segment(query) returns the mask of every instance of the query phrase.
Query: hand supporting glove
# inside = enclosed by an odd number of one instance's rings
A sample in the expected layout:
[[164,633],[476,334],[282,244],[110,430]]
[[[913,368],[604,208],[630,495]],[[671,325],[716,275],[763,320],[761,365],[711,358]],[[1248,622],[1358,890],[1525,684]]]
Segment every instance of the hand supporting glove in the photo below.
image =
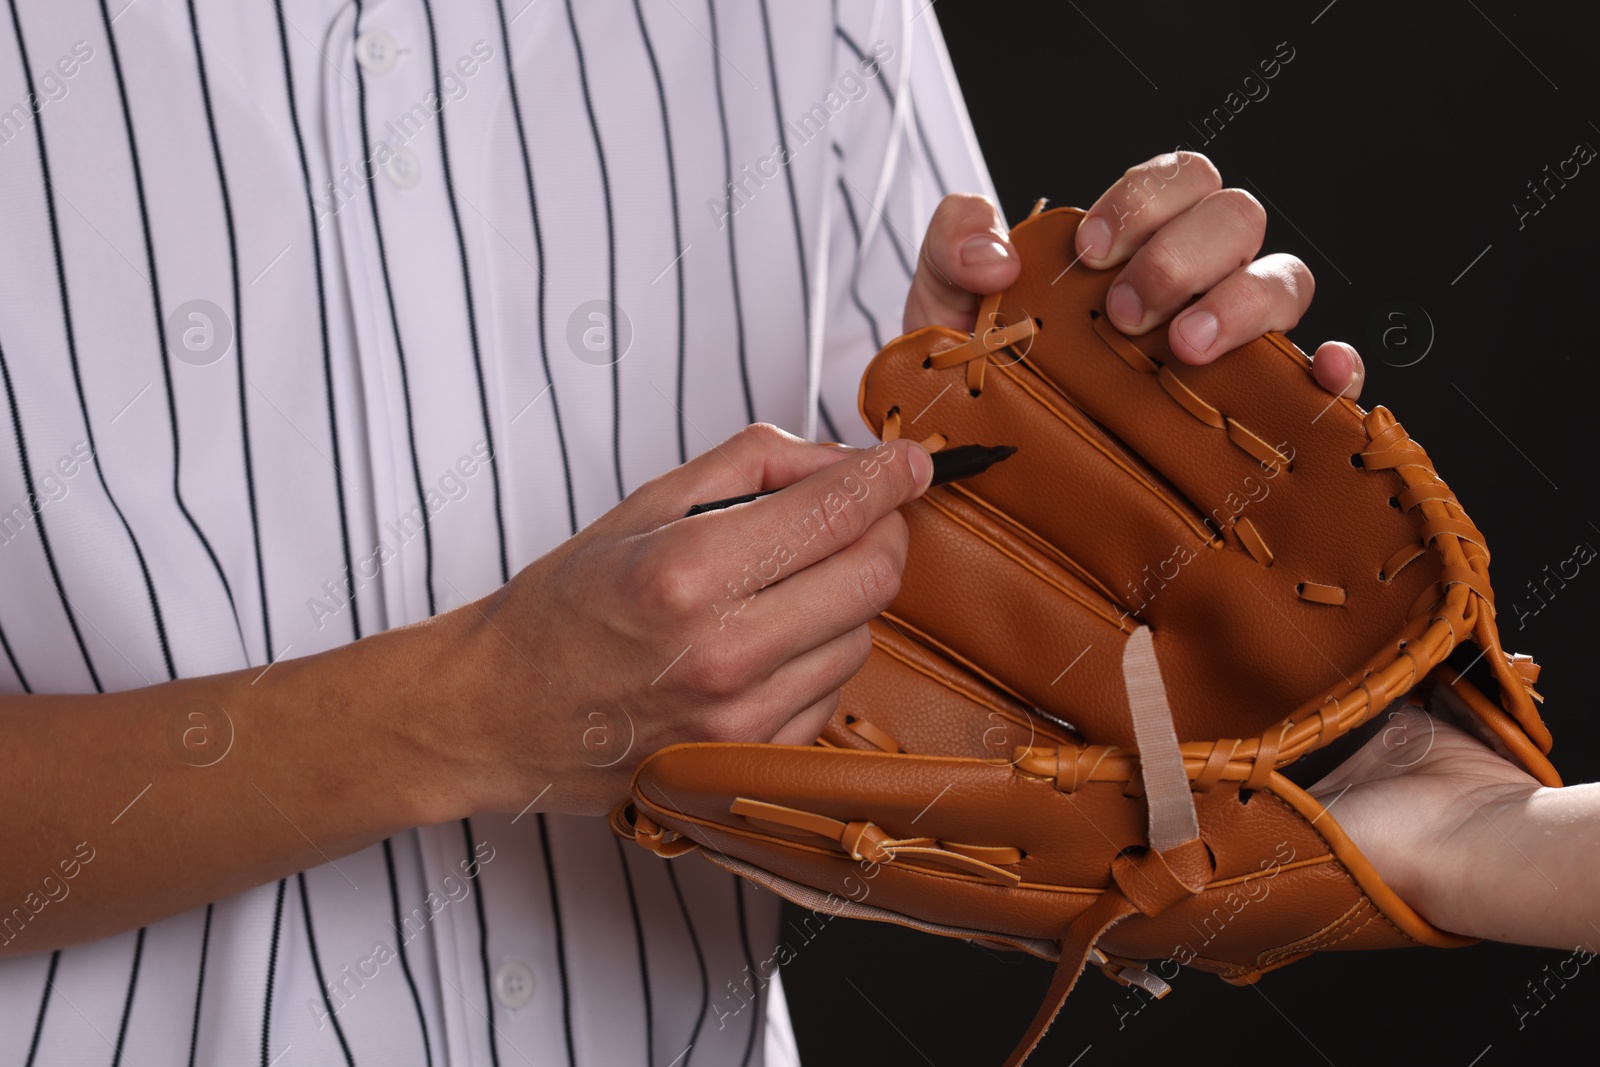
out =
[[[1559,784],[1535,701],[1536,666],[1500,649],[1484,538],[1393,415],[1319,390],[1305,354],[1272,333],[1205,367],[1179,365],[1160,336],[1125,337],[1105,313],[1111,276],[1069,259],[1080,212],[1064,209],[1035,214],[1011,233],[1025,270],[1013,286],[984,300],[973,335],[931,325],[894,341],[868,367],[860,393],[862,414],[883,440],[914,436],[931,449],[967,444],[1015,445],[1016,456],[968,482],[935,488],[903,508],[912,542],[899,597],[872,625],[874,649],[815,748],[693,744],[663,750],[639,766],[632,802],[612,815],[617,830],[666,855],[693,850],[804,905],[1019,948],[1060,961],[1054,985],[1011,1064],[1032,1050],[1087,962],[1160,995],[1170,960],[1242,982],[1319,950],[1469,943],[1428,923],[1386,886],[1324,808],[1283,772],[1416,691],[1446,686],[1457,719],[1545,784]],[[1467,642],[1500,693],[1499,707],[1458,676],[1429,674]]]

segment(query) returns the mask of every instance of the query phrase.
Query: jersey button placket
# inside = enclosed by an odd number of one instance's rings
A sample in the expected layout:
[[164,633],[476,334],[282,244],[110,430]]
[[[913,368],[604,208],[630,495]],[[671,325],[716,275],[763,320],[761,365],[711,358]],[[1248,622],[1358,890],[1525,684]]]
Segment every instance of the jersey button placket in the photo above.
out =
[[357,60],[366,72],[375,75],[383,75],[389,73],[394,67],[398,59],[399,49],[394,37],[390,32],[382,28],[371,28],[362,32],[357,39],[356,48]]
[[535,979],[532,970],[523,962],[516,960],[507,960],[500,965],[494,976],[494,991],[497,1001],[504,1007],[513,1011],[522,1008],[532,999],[535,988]]
[[410,189],[416,186],[421,178],[421,163],[415,151],[403,145],[392,150],[384,163],[384,171],[392,183],[400,189]]

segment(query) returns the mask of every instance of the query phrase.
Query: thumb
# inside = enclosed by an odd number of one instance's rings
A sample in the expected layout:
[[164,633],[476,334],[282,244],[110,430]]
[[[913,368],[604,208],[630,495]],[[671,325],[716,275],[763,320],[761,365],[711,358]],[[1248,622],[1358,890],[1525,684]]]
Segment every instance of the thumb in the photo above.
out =
[[1020,273],[1020,263],[997,207],[985,197],[968,193],[947,195],[938,206],[928,226],[905,307],[903,325],[906,333],[928,325],[941,325],[968,332],[973,329],[981,296],[1010,287]]

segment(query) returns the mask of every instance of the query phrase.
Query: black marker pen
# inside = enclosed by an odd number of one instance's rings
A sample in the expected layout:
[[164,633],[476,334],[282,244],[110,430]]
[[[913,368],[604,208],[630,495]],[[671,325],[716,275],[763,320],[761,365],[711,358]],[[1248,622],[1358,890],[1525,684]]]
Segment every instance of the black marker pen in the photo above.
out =
[[[965,445],[932,453],[933,475],[929,486],[940,485],[974,476],[983,472],[993,465],[1013,455],[1018,450],[1011,446]],[[686,513],[686,517],[723,509],[752,501],[779,491],[769,490],[694,505]]]

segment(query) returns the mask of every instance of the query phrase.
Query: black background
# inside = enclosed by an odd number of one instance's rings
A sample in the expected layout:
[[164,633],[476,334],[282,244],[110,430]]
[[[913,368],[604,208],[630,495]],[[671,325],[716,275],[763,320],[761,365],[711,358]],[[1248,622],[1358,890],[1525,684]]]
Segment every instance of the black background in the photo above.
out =
[[[1568,782],[1600,779],[1590,671],[1593,631],[1587,600],[1600,595],[1600,566],[1590,565],[1536,613],[1525,584],[1587,543],[1600,550],[1600,510],[1590,500],[1596,384],[1594,251],[1600,232],[1600,158],[1519,223],[1517,203],[1537,208],[1525,185],[1569,158],[1580,141],[1600,149],[1595,20],[1587,5],[1468,0],[1425,4],[1354,0],[1210,4],[940,0],[935,8],[1008,220],[1023,218],[1036,198],[1086,207],[1130,165],[1181,145],[1205,152],[1230,184],[1253,191],[1270,212],[1265,250],[1298,254],[1317,276],[1315,305],[1292,335],[1306,351],[1327,338],[1354,342],[1369,366],[1363,402],[1387,404],[1423,445],[1490,541],[1504,644],[1543,662],[1544,714],[1557,739],[1552,756]],[[1593,1045],[1600,965],[1589,966],[1520,1024],[1514,1004],[1538,1008],[1527,988],[1570,952],[1485,944],[1462,950],[1320,955],[1266,976],[1256,988],[1234,988],[1198,971],[1181,973],[1170,996],[1147,1006],[1090,969],[1032,1062],[1086,1067],[1166,1054],[1193,1064],[1281,1058],[1298,1063],[1422,1062],[1464,1066],[1569,1059]],[[802,1052],[807,1064],[999,1064],[1026,1026],[1049,980],[1050,964],[876,924],[833,921],[783,971]],[[1295,56],[1225,127],[1197,128],[1285,41]],[[1385,318],[1397,300],[1423,310],[1400,320]]]

